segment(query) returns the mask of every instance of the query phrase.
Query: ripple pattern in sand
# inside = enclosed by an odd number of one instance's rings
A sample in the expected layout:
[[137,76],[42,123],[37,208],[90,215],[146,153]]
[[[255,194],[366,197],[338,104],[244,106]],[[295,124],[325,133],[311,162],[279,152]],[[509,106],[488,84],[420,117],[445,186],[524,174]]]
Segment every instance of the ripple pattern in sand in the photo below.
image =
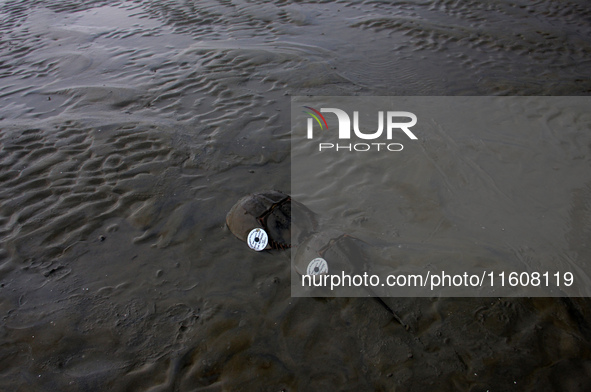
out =
[[[224,213],[240,196],[258,189],[289,187],[289,95],[325,95],[584,94],[589,92],[589,9],[584,1],[507,2],[503,1],[259,1],[169,0],[159,1],[7,0],[0,3],[0,298],[1,321],[0,380],[6,389],[82,391],[229,390],[433,390],[433,385],[462,390],[512,389],[543,390],[552,385],[558,390],[589,390],[589,307],[585,301],[529,299],[499,300],[448,299],[389,300],[404,325],[394,321],[379,303],[357,299],[290,299],[288,261],[276,254],[252,255],[224,229]],[[587,255],[588,189],[585,184],[573,197],[570,239],[575,250]]]
[[[73,122],[68,122],[53,129],[31,128],[20,132],[5,130],[1,137],[0,161],[3,186],[0,194],[1,204],[2,239],[16,261],[34,263],[46,263],[77,241],[87,240],[89,235],[111,217],[125,217],[129,215],[133,204],[150,198],[155,194],[153,183],[159,184],[157,176],[167,167],[179,162],[180,156],[152,129],[140,129],[132,125],[114,131],[107,129],[90,129]],[[36,259],[33,249],[44,249],[42,260]]]
[[[577,90],[584,94],[591,91],[586,75],[591,47],[589,43],[590,32],[588,28],[591,15],[582,2],[562,2],[559,7],[555,2],[547,1],[540,3],[494,1],[490,2],[473,1],[460,3],[451,1],[430,1],[419,3],[401,1],[395,9],[381,2],[368,2],[376,11],[350,19],[350,27],[385,32],[398,48],[396,56],[409,59],[420,60],[417,65],[427,72],[414,72],[413,81],[428,75],[435,75],[444,62],[445,72],[441,77],[446,83],[448,92],[467,93],[470,88],[461,79],[479,80],[480,88],[472,93],[511,95],[540,94],[544,85],[553,89],[554,94]],[[566,79],[556,85],[556,69],[561,69]],[[519,74],[520,83],[510,79]],[[556,25],[564,26],[561,30],[554,29]],[[403,77],[412,73],[402,72]]]

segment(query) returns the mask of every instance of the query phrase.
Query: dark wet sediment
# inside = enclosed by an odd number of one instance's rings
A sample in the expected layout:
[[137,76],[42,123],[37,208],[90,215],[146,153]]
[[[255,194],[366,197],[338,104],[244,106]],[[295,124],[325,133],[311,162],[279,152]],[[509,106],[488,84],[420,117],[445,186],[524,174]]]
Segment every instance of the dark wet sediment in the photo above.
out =
[[[591,14],[585,1],[503,2],[386,2],[62,1],[2,1],[0,7],[0,390],[26,391],[358,390],[583,391],[591,389],[589,302],[586,298],[466,298],[386,299],[402,323],[370,299],[291,299],[289,252],[254,253],[229,233],[224,221],[228,209],[244,194],[265,189],[290,190],[290,95],[586,95],[590,92]],[[579,257],[587,257],[591,223],[589,182],[581,181],[566,209],[572,225],[568,240]],[[418,242],[400,223],[399,239]],[[582,146],[578,159],[589,160],[589,149]]]

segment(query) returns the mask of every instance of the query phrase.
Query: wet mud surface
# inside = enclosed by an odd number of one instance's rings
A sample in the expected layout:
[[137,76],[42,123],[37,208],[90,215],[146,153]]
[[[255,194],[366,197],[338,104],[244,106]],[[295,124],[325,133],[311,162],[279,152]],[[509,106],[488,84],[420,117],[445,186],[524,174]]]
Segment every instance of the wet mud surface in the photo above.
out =
[[[299,95],[586,95],[590,93],[591,14],[585,1],[494,2],[406,1],[299,2],[199,1],[38,1],[0,1],[0,389],[19,391],[312,391],[318,390],[391,391],[463,390],[478,391],[585,391],[591,389],[591,317],[588,298],[385,298],[395,317],[372,298],[315,299],[290,297],[290,251],[253,252],[224,226],[226,213],[245,194],[273,188],[290,193],[290,96]],[[583,182],[571,192],[569,242],[579,258],[589,257],[591,185]],[[393,223],[400,242],[419,243],[425,233],[405,231],[405,222]],[[402,183],[397,188],[406,200],[425,201]],[[583,146],[580,159],[589,159],[589,146]],[[536,257],[524,240],[525,257]],[[540,140],[535,152],[547,148]],[[428,205],[433,214],[442,206]],[[421,219],[418,208],[410,219]],[[445,172],[453,183],[454,171]]]

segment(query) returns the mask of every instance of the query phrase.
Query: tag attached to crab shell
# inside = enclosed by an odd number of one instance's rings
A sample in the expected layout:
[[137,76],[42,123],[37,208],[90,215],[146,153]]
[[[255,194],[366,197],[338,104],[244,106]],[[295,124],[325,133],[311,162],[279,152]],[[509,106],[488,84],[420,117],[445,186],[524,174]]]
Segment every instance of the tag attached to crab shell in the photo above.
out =
[[307,275],[314,275],[327,274],[328,272],[328,265],[325,259],[319,257],[314,259],[308,264],[307,269]]
[[247,243],[250,248],[256,251],[261,251],[265,249],[268,243],[268,236],[264,229],[258,228],[254,228],[256,229],[251,230],[247,237]]

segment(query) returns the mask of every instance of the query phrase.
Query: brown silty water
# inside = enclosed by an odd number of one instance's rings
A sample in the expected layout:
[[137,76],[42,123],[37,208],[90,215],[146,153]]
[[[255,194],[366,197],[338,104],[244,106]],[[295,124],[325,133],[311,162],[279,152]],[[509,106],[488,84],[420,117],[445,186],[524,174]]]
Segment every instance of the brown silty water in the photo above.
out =
[[[387,305],[396,317],[379,302],[368,298],[291,298],[290,293],[290,251],[253,252],[225,227],[226,212],[247,193],[270,189],[290,192],[290,96],[301,95],[586,95],[590,92],[591,13],[586,2],[425,1],[392,2],[102,1],[1,1],[0,6],[0,308],[0,389],[19,391],[267,391],[356,390],[585,391],[591,388],[589,301],[585,298],[388,298]],[[589,259],[591,181],[583,177],[572,191],[569,205],[546,207],[562,211],[540,219],[540,226],[562,227],[570,258]],[[390,222],[399,243],[424,243],[433,227],[416,225],[422,218],[432,222],[443,209],[412,187],[400,185],[397,189],[406,206],[407,221]],[[582,135],[573,135],[573,144],[561,147],[539,138],[532,150],[552,157],[555,148],[578,147],[572,159],[589,163],[589,146]],[[528,233],[515,233],[513,254],[533,262],[545,249],[531,246]],[[451,184],[462,180],[452,169],[444,173]]]

